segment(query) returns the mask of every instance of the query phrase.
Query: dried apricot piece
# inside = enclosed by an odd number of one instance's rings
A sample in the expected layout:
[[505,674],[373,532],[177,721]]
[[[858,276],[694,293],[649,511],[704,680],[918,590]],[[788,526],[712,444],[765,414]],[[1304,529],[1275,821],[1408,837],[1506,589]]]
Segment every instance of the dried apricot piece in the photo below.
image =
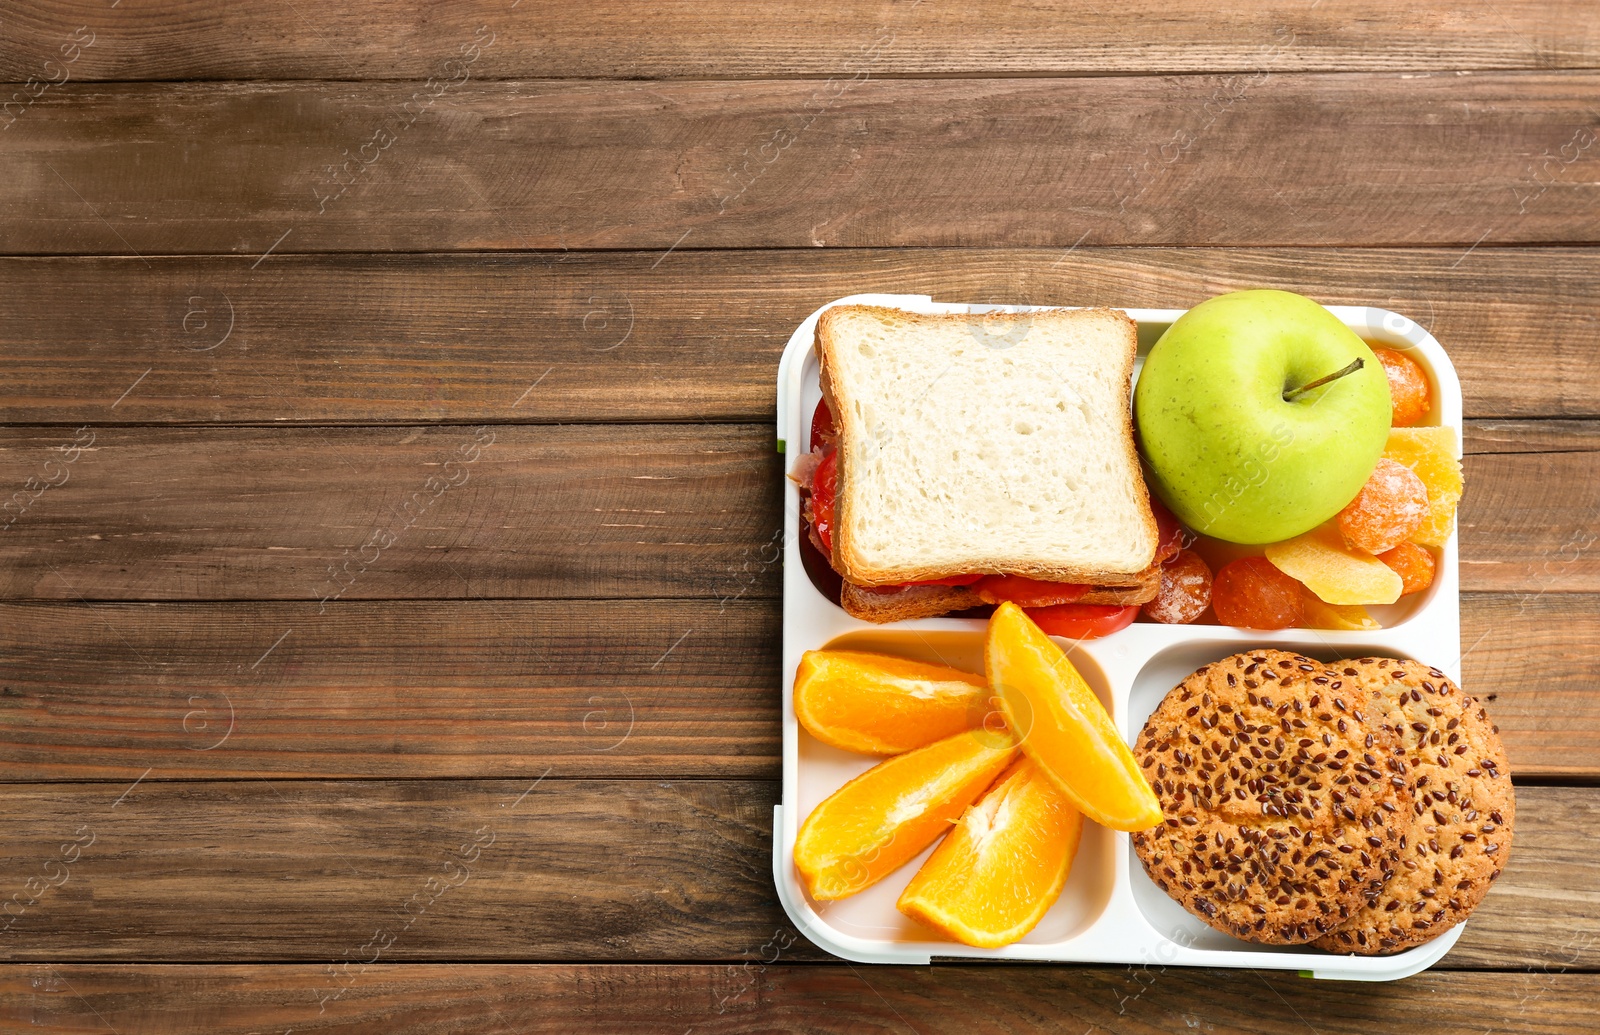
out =
[[1296,580],[1285,574],[1263,556],[1250,556],[1233,561],[1218,570],[1213,582],[1212,606],[1218,620],[1224,625],[1267,630],[1288,628],[1302,624],[1304,617],[1302,598],[1303,588]]
[[1429,514],[1428,488],[1419,477],[1406,466],[1392,459],[1380,458],[1368,480],[1354,499],[1336,517],[1340,531],[1350,545],[1372,554],[1382,553],[1411,538]]
[[1083,817],[1038,764],[1025,757],[1017,761],[978,802],[969,808],[911,880],[896,904],[901,912],[964,944],[992,948],[1013,943],[1033,929],[1062,892],[1079,844],[1083,825]]
[[1186,624],[1192,622],[1202,614],[1210,604],[1213,580],[1211,570],[1196,552],[1184,549],[1161,567],[1159,588],[1156,597],[1143,605],[1143,613],[1153,621],[1165,624]]
[[1427,487],[1428,513],[1421,525],[1410,537],[1411,541],[1431,547],[1442,547],[1448,540],[1452,531],[1457,507],[1463,491],[1463,479],[1455,428],[1448,427],[1423,427],[1392,429],[1383,457],[1399,462],[1413,471]]
[[1197,553],[1206,563],[1214,574],[1228,564],[1245,557],[1264,555],[1262,545],[1252,545],[1236,544],[1204,536],[1196,536],[1188,548]]
[[1388,348],[1374,347],[1373,352],[1383,367],[1388,380],[1391,400],[1393,427],[1408,427],[1415,424],[1431,410],[1431,394],[1426,374],[1414,360],[1400,352]]
[[1308,628],[1347,631],[1372,631],[1383,627],[1360,605],[1339,605],[1326,603],[1308,590],[1304,592],[1303,604],[1305,613],[1305,623]]
[[912,859],[935,841],[1014,759],[1019,745],[1007,731],[981,728],[962,732],[916,750],[885,760],[841,787],[816,807],[800,827],[794,850],[794,861],[815,900],[845,898],[867,888]]
[[820,741],[845,750],[874,755],[893,755],[918,748],[981,723],[989,696],[984,677],[945,666],[869,652],[844,650],[817,650],[804,652],[797,669],[793,698],[795,713],[802,726]]
[[1389,604],[1398,599],[1403,584],[1400,576],[1372,555],[1349,546],[1333,521],[1300,536],[1266,547],[1266,558],[1289,578],[1297,579],[1324,602],[1342,605]]
[[1378,555],[1378,559],[1398,574],[1402,580],[1402,596],[1428,589],[1432,582],[1435,574],[1435,560],[1427,549],[1415,543],[1406,542]]

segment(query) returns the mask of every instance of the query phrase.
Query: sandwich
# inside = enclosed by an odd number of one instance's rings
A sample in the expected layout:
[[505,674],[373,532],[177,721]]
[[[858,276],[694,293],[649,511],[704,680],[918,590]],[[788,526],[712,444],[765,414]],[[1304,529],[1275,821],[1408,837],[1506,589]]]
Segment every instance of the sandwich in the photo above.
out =
[[842,578],[839,604],[853,616],[876,623],[930,617],[1011,599],[1026,608],[1129,609],[1156,596],[1161,562],[1177,553],[1178,524],[1153,510],[1133,440],[1130,393],[1137,339],[1135,324],[1121,311],[1101,308],[1010,313],[926,315],[875,306],[845,305],[825,310],[815,330],[823,398],[813,422],[810,451],[798,459],[791,475],[804,491],[808,541]]

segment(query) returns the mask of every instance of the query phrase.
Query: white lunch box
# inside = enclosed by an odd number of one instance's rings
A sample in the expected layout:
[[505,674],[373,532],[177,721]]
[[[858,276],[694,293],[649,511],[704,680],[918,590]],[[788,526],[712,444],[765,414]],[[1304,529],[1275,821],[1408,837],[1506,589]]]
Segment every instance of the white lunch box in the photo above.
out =
[[[1029,936],[1000,949],[973,948],[945,938],[898,913],[895,900],[932,849],[852,898],[819,903],[809,898],[791,855],[800,823],[827,795],[880,760],[823,745],[800,728],[792,707],[792,686],[801,654],[808,649],[851,648],[908,656],[982,673],[983,620],[940,618],[875,625],[852,618],[815,588],[803,568],[799,547],[802,528],[800,491],[785,477],[783,625],[783,793],[774,815],[774,878],[784,909],[799,930],[825,951],[859,962],[924,964],[939,958],[1264,968],[1328,979],[1391,980],[1421,972],[1445,955],[1461,935],[1463,924],[1418,947],[1387,957],[1342,956],[1298,946],[1261,946],[1240,941],[1205,926],[1148,879],[1126,835],[1086,821],[1081,845],[1062,895]],[[1459,680],[1460,638],[1457,541],[1454,533],[1442,550],[1433,585],[1418,597],[1369,610],[1386,628],[1369,632],[1292,629],[1272,632],[1137,622],[1112,636],[1075,645],[1059,639],[1130,745],[1165,694],[1199,666],[1254,647],[1287,649],[1325,660],[1372,655],[1417,659]],[[1459,455],[1462,403],[1458,379],[1443,349],[1427,331],[1403,316],[1378,308],[1330,307],[1331,311],[1361,336],[1404,351],[1428,372],[1435,408],[1421,423],[1455,427]],[[777,391],[777,448],[793,457],[805,451],[811,417],[820,397],[813,333],[821,308],[794,330],[780,362]],[[862,294],[827,303],[889,306],[919,313],[1027,312],[1039,307],[934,302],[929,296]],[[1183,309],[1127,309],[1139,329],[1139,361]]]

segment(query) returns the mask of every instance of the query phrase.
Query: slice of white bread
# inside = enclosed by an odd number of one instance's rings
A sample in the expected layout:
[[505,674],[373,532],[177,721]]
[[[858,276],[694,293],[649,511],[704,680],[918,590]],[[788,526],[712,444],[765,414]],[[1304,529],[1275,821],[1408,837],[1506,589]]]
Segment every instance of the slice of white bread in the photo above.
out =
[[1130,395],[1137,329],[1124,312],[1110,309],[1048,310],[1022,314],[922,315],[891,308],[851,305],[827,309],[816,331],[823,390],[839,428],[838,492],[832,561],[845,580],[869,587],[974,573],[1022,574],[1035,579],[1114,586],[1135,583],[1154,560],[1158,535],[1133,442]]

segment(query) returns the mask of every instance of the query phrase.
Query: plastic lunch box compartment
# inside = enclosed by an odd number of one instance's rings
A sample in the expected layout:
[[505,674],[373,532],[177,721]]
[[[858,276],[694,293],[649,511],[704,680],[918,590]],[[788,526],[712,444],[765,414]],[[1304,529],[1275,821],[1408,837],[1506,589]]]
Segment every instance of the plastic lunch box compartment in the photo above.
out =
[[[878,761],[823,745],[798,728],[790,699],[798,659],[805,650],[828,647],[873,650],[982,670],[983,620],[943,618],[875,625],[851,618],[811,582],[800,558],[800,495],[785,478],[783,681],[783,797],[774,814],[774,879],[786,911],[801,932],[830,953],[862,962],[925,963],[936,957],[1265,968],[1296,971],[1319,978],[1391,980],[1419,972],[1440,959],[1458,939],[1464,924],[1412,950],[1386,957],[1340,956],[1298,946],[1259,946],[1239,941],[1205,926],[1148,880],[1125,835],[1087,822],[1070,878],[1059,900],[1026,938],[1002,949],[976,949],[945,939],[901,915],[893,903],[926,854],[851,899],[813,903],[793,866],[792,849],[799,823],[825,796]],[[1069,655],[1130,744],[1165,693],[1201,665],[1256,646],[1287,649],[1324,660],[1369,655],[1416,658],[1459,678],[1458,554],[1454,534],[1442,551],[1433,586],[1418,598],[1369,609],[1386,628],[1365,632],[1292,629],[1265,633],[1218,626],[1167,626],[1138,623],[1110,637],[1070,647]],[[1453,426],[1460,435],[1462,397],[1452,365],[1433,337],[1406,317],[1376,308],[1329,307],[1364,338],[1404,350],[1424,367],[1433,386],[1434,410],[1420,423]],[[794,331],[779,367],[777,433],[779,451],[803,452],[812,413],[820,397],[812,331],[823,306]],[[926,296],[858,295],[831,302],[887,305],[919,312],[1025,311],[1033,307],[934,302]],[[1182,310],[1128,310],[1139,326],[1140,358]]]

